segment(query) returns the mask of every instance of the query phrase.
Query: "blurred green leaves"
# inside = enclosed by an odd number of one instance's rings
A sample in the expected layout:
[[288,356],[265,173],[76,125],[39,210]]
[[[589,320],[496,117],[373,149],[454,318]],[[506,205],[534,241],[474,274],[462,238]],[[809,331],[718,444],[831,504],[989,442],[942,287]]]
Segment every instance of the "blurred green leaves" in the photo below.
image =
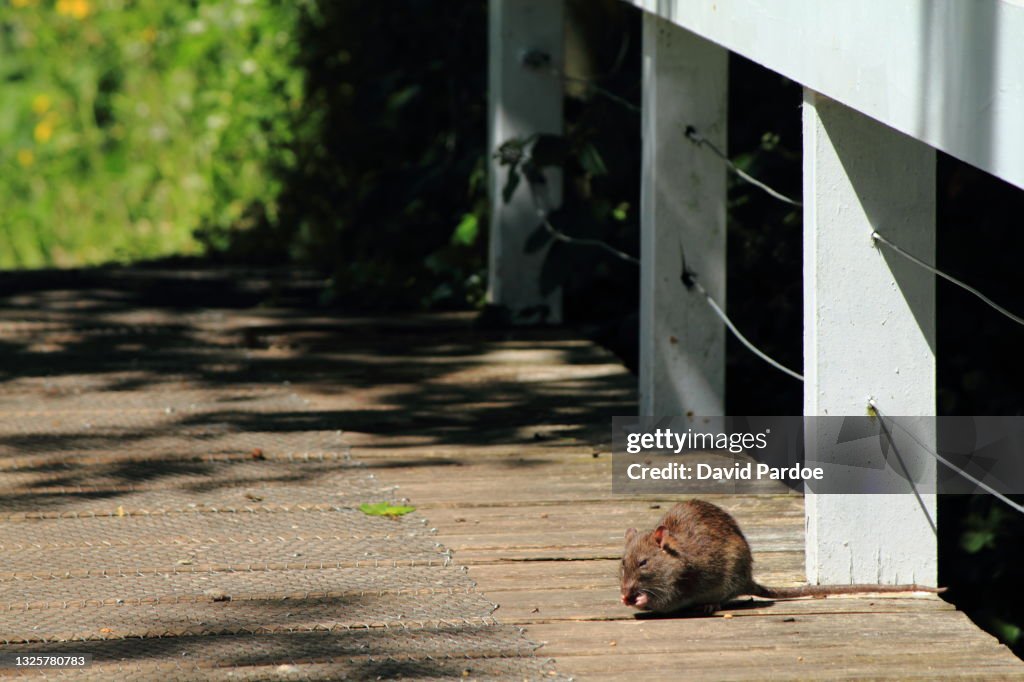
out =
[[603,159],[593,144],[588,142],[581,146],[579,154],[579,161],[581,166],[585,172],[594,177],[607,175],[608,170]]
[[622,188],[603,183],[611,179],[608,167],[597,147],[598,135],[593,127],[569,125],[566,135],[538,134],[504,141],[493,156],[508,171],[502,194],[507,203],[521,185],[534,194],[532,198],[538,207],[545,207],[547,192],[544,169],[560,170],[565,186],[560,205],[537,219],[537,225],[529,234],[523,247],[526,253],[544,252],[539,284],[541,293],[546,295],[579,282],[608,278],[612,267],[622,267],[622,263],[610,258],[606,252],[568,244],[556,238],[555,230],[571,237],[606,242],[636,241],[636,221],[629,211],[630,202],[622,200]]
[[9,0],[0,10],[0,191],[6,209],[0,215],[0,268],[79,265],[198,253],[249,263],[301,261],[330,275],[324,302],[360,308],[460,307],[481,305],[485,291],[486,137],[486,1],[442,3],[431,0],[373,4],[357,0],[209,0],[171,3],[160,0]]
[[301,75],[304,97],[292,116],[294,138],[287,147],[295,160],[277,171],[282,187],[266,223],[248,231],[220,230],[218,247],[228,256],[251,260],[278,253],[329,273],[331,288],[324,302],[352,309],[464,308],[482,304],[484,288],[486,193],[486,0],[466,0],[456,3],[429,0],[404,0],[400,3],[369,3],[362,0],[304,1],[291,39],[297,47],[292,66]]
[[463,216],[452,235],[451,240],[452,245],[472,246],[475,244],[479,235],[479,218],[474,214],[468,213]]
[[1012,539],[1011,522],[1017,520],[1010,517],[1003,506],[992,505],[986,508],[978,507],[971,510],[961,521],[962,527],[960,538],[960,547],[969,554],[977,554],[982,551],[996,548],[1000,541]]
[[201,3],[168,3],[157,0],[14,0],[0,9],[0,190],[6,210],[0,213],[0,267],[69,266],[201,251],[192,234],[197,225],[230,226],[252,216],[251,204],[261,204],[265,215],[272,218],[280,185],[274,168],[294,163],[285,148],[293,136],[292,118],[303,99],[302,74],[291,66],[296,49],[292,33],[300,14],[298,5],[267,0],[212,0]]

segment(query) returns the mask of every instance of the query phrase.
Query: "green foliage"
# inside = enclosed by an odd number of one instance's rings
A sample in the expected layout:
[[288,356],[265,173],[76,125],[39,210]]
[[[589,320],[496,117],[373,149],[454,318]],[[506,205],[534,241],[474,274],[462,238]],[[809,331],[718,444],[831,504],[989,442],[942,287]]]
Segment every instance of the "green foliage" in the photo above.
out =
[[593,144],[589,142],[586,142],[581,145],[579,152],[579,162],[582,169],[591,177],[597,177],[609,174],[603,159]]
[[1019,656],[1024,654],[1024,599],[1019,592],[1020,567],[1024,564],[1024,545],[1020,542],[1024,534],[1024,517],[991,496],[958,496],[944,497],[939,511],[940,531],[947,539],[957,541],[960,552],[947,551],[947,561],[939,565],[943,568],[942,583],[950,586],[957,605],[981,625],[1014,649]]
[[68,266],[200,251],[200,245],[191,235],[197,225],[206,225],[209,244],[217,243],[216,229],[229,225],[246,225],[275,216],[280,185],[275,170],[295,164],[289,145],[294,137],[293,114],[303,103],[302,75],[290,66],[297,50],[293,32],[301,13],[299,4],[266,0],[211,0],[200,3],[153,0],[11,0],[0,13],[0,77],[3,82],[0,111],[0,191],[6,207],[0,215],[0,267]]
[[[623,197],[633,198],[635,187],[628,187],[637,159],[635,152],[616,159],[618,176],[613,178],[598,147],[602,133],[615,128],[623,114],[621,110],[613,109],[591,119],[589,125],[569,125],[566,135],[537,134],[521,139],[515,138],[504,141],[494,155],[500,165],[507,167],[507,179],[502,191],[503,200],[508,202],[521,185],[527,187],[542,206],[546,194],[544,170],[553,168],[562,171],[566,186],[561,205],[548,214],[548,220],[554,228],[574,238],[593,239],[620,244],[622,249],[636,253],[637,221],[629,212],[630,202]],[[560,288],[568,288],[570,297],[578,296],[615,270],[630,269],[605,251],[582,245],[569,245],[557,239],[542,219],[538,219],[538,224],[526,240],[525,251],[531,254],[545,250],[540,277],[540,291],[546,295]],[[622,301],[628,310],[635,306],[635,299]],[[632,113],[626,112],[627,122],[638,125]],[[607,316],[609,308],[598,314]],[[583,113],[590,112],[592,103]]]
[[996,541],[1007,520],[1002,507],[993,506],[983,511],[977,510],[967,515],[963,522],[964,529],[960,537],[960,544],[962,549],[969,554],[976,554],[984,550],[993,549],[996,545]]
[[473,246],[477,241],[480,232],[479,219],[475,214],[468,213],[463,216],[452,235],[451,240],[452,245]]
[[360,0],[337,0],[304,5],[292,40],[300,47],[293,64],[303,78],[306,96],[294,114],[295,139],[290,146],[296,163],[277,169],[282,186],[275,215],[254,230],[240,230],[233,224],[202,238],[231,257],[281,254],[331,273],[330,302],[352,308],[467,307],[483,302],[485,247],[480,228],[487,219],[485,147],[486,123],[486,1],[404,0],[400,3],[370,3]]
[[463,307],[480,305],[485,291],[483,226],[487,217],[484,154],[486,3],[482,0],[453,3],[411,0],[398,4],[359,1],[211,0],[167,3],[160,0],[11,0],[0,12],[0,77],[3,81],[0,115],[0,190],[6,209],[0,216],[0,267],[67,266],[205,252],[243,262],[302,262],[332,274],[329,300],[360,307]]
[[992,627],[997,637],[1011,647],[1018,649],[1024,644],[1024,631],[1020,626],[997,617],[992,617]]

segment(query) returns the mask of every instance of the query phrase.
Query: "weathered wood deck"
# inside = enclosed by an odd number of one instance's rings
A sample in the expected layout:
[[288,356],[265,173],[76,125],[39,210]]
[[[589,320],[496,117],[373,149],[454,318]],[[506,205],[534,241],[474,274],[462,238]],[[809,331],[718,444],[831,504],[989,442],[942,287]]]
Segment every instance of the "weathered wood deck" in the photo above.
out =
[[[1024,664],[945,602],[935,597],[844,597],[735,608],[710,617],[640,620],[618,603],[617,562],[626,526],[650,526],[673,498],[622,498],[610,494],[609,416],[635,412],[634,381],[609,354],[565,331],[483,332],[472,329],[466,315],[344,319],[289,309],[215,309],[225,281],[197,279],[189,306],[160,307],[167,285],[146,285],[146,276],[117,279],[140,290],[46,291],[9,295],[0,307],[4,343],[2,475],[0,538],[8,565],[0,569],[4,616],[0,636],[26,651],[63,640],[36,635],[36,623],[83,641],[75,646],[129,662],[138,676],[166,680],[167,664],[183,679],[212,679],[398,676],[548,675],[551,666],[503,667],[502,656],[521,656],[519,645],[485,619],[471,622],[471,664],[439,659],[467,633],[425,625],[388,629],[388,618],[407,613],[471,615],[481,604],[476,591],[500,606],[494,615],[504,623],[523,625],[560,675],[582,679],[734,679],[945,678],[1024,679]],[[727,496],[716,500],[735,514],[753,544],[758,577],[775,585],[801,582],[803,514],[798,496]],[[394,498],[408,497],[428,523],[367,521],[331,495],[355,473],[344,461],[306,462],[275,452],[275,439],[307,449],[325,429],[337,429],[375,478],[373,490],[356,489],[349,500],[398,486]],[[431,558],[434,540],[454,550],[454,563],[467,566],[478,590],[468,590]],[[273,392],[284,388],[309,400],[301,410]],[[204,656],[217,668],[181,667]],[[413,570],[389,570],[385,561],[406,561]],[[84,395],[75,385],[98,396],[69,408]],[[393,527],[411,544],[404,550]],[[242,397],[264,396],[247,407]]]
[[[624,498],[610,493],[610,415],[635,413],[634,380],[611,355],[566,333],[522,332],[509,339],[466,332],[459,317],[372,322],[375,332],[339,336],[339,352],[348,353],[354,368],[374,365],[372,381],[337,378],[346,388],[343,401],[320,392],[317,399],[361,415],[362,423],[350,420],[346,436],[356,454],[413,501],[487,596],[500,605],[497,618],[525,626],[531,639],[546,643],[539,653],[555,658],[559,673],[579,679],[687,679],[702,680],[940,678],[1024,679],[1024,664],[945,601],[933,596],[852,596],[780,602],[758,608],[732,608],[708,618],[638,619],[618,601],[617,564],[626,527],[649,527],[676,498]],[[793,585],[803,582],[803,509],[798,495],[720,497],[714,500],[735,514],[753,546],[756,575],[768,584]],[[415,383],[408,382],[410,372],[422,373]]]

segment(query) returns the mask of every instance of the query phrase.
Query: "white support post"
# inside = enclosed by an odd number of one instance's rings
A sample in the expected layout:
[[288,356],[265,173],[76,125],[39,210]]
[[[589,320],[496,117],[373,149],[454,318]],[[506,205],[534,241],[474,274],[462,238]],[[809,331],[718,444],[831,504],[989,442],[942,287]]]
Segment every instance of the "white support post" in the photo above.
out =
[[[804,90],[804,362],[806,415],[868,416],[867,399],[874,397],[882,413],[889,416],[926,416],[935,414],[935,284],[933,274],[875,246],[871,237],[874,229],[923,259],[935,262],[935,150],[815,92]],[[899,483],[906,494],[807,494],[805,498],[807,575],[810,583],[937,584],[935,494],[912,495],[911,486],[887,469],[887,480]],[[918,447],[901,451],[905,464],[934,489],[934,459]],[[924,420],[920,438],[934,446],[934,421]],[[820,435],[816,446],[841,448]],[[846,461],[852,466],[879,466],[874,462]],[[816,434],[808,428],[808,447],[814,447]]]
[[686,263],[714,299],[724,307],[726,290],[726,167],[709,150],[697,147],[684,137],[689,124],[721,150],[726,150],[727,120],[728,51],[651,14],[643,15],[643,75],[641,233],[640,367],[639,374],[640,414],[650,416],[687,415],[724,416],[725,329],[700,295],[683,287],[681,249],[685,250]]
[[[563,89],[561,79],[549,72],[562,70],[563,61],[564,0],[490,0],[489,13],[489,148],[492,154],[503,143],[514,138],[525,139],[537,133],[561,134],[563,129]],[[502,193],[509,171],[492,159],[489,178],[492,215],[490,233],[488,301],[507,307],[515,323],[537,322],[559,323],[562,315],[561,290],[541,293],[541,270],[546,250],[526,253],[527,238],[540,225],[528,182],[522,181],[508,203],[503,202]],[[548,209],[557,208],[561,202],[562,179],[560,171],[546,171]],[[544,69],[528,68],[522,61],[531,51],[550,55],[550,65]],[[543,308],[547,315],[536,313]]]

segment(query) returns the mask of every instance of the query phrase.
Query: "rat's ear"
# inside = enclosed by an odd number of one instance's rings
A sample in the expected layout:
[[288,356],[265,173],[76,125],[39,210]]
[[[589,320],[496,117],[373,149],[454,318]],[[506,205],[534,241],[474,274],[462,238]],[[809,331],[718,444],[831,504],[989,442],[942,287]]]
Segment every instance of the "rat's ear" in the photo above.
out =
[[653,536],[654,541],[659,545],[663,549],[669,536],[668,528],[662,524],[655,529]]
[[627,542],[634,537],[638,532],[636,528],[628,528],[625,533],[625,538]]

